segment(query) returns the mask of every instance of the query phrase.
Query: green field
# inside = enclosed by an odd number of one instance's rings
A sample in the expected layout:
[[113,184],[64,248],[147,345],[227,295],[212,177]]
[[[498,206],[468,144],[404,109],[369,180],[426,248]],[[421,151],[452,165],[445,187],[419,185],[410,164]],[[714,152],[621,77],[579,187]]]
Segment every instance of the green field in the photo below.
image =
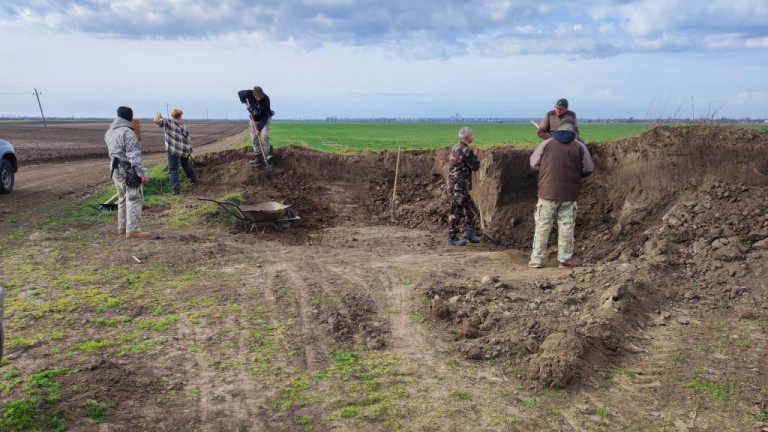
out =
[[[396,150],[400,144],[406,149],[430,149],[450,146],[456,143],[458,130],[466,124],[454,123],[337,123],[315,122],[286,122],[273,122],[272,129],[272,143],[275,147],[302,146],[333,153],[363,151]],[[536,134],[536,129],[529,123],[493,123],[489,124],[469,124],[475,135],[475,144],[480,147],[511,145],[521,148],[533,148],[541,141]],[[601,142],[620,138],[636,136],[659,124],[645,123],[627,123],[617,124],[595,123],[581,123],[579,127],[582,140],[588,143]],[[767,125],[744,124],[735,127],[753,127],[765,129]]]
[[[465,124],[451,123],[375,123],[275,122],[272,126],[272,142],[275,147],[295,146],[303,146],[334,153],[367,150],[397,150],[399,143],[406,149],[430,149],[450,146],[456,143],[458,130]],[[475,137],[475,144],[480,147],[510,145],[532,148],[541,141],[536,134],[536,129],[530,124],[508,124],[471,124]],[[588,142],[599,142],[624,137],[635,136],[652,127],[652,124],[580,124],[581,137]]]

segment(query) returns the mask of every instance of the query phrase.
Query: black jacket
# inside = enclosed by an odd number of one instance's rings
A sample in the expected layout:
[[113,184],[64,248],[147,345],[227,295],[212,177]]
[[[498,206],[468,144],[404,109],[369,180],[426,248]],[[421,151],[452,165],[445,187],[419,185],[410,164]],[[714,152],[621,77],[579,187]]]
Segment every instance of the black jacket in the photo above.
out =
[[246,104],[247,109],[251,118],[256,124],[257,130],[261,131],[270,117],[274,115],[274,111],[271,110],[270,101],[269,97],[265,94],[260,101],[257,101],[253,94],[253,90],[243,90],[238,92],[238,96],[241,102],[242,103]]

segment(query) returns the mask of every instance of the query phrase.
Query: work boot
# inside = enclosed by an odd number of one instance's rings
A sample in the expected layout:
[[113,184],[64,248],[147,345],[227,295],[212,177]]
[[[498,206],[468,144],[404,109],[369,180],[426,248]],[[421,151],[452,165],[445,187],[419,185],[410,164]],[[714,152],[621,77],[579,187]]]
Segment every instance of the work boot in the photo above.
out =
[[457,236],[453,235],[454,236],[449,236],[447,244],[449,246],[463,246],[466,244],[466,240],[460,239]]
[[126,234],[126,229],[121,227],[122,228],[118,228],[119,235],[120,234]]
[[482,240],[475,234],[474,229],[466,229],[464,232],[463,237],[467,240],[472,243],[478,243]]
[[249,161],[249,163],[254,165],[258,167],[259,166],[260,166],[263,164],[262,159],[260,156],[256,156],[253,160]]
[[151,234],[148,232],[140,229],[134,231],[126,232],[126,238],[142,238],[147,237]]
[[271,154],[266,156],[266,163],[269,165],[273,164],[272,163],[273,157]]

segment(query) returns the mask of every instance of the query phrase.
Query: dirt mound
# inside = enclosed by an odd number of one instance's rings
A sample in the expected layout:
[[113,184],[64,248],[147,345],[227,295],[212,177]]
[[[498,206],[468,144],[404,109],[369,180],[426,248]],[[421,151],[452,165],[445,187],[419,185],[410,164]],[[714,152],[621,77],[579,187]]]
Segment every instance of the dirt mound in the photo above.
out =
[[[768,132],[709,126],[658,127],[635,138],[589,146],[598,168],[583,184],[577,220],[577,257],[584,265],[557,277],[532,277],[525,283],[463,281],[456,275],[436,274],[418,289],[431,301],[428,309],[445,339],[471,359],[501,359],[526,369],[545,386],[563,387],[602,365],[613,354],[638,351],[635,341],[645,327],[664,324],[665,316],[659,311],[675,302],[703,308],[716,307],[725,299],[751,301],[767,296],[765,285],[768,229]],[[333,226],[379,225],[388,223],[396,154],[386,152],[335,156],[301,148],[289,148],[276,151],[276,172],[268,175],[247,165],[249,150],[225,152],[201,158],[206,165],[200,172],[213,194],[240,190],[249,202],[276,200],[292,204],[303,221],[294,234],[274,233],[274,237],[312,241],[311,230]],[[473,195],[480,208],[487,234],[504,247],[528,249],[532,240],[537,178],[527,165],[532,151],[509,148],[480,149],[481,169],[476,173]],[[447,149],[406,153],[402,156],[396,203],[400,226],[445,231],[447,204],[445,184]],[[355,318],[354,309],[374,315],[376,308],[356,305],[320,315],[318,324],[326,326],[334,339],[368,343],[373,349],[382,346],[387,330]],[[763,318],[767,312],[735,308],[737,312]],[[494,248],[487,241],[478,247]]]
[[[156,400],[164,397],[167,391],[182,388],[183,384],[162,379],[148,370],[136,370],[111,361],[102,359],[76,371],[58,376],[53,380],[58,382],[55,386],[61,389],[61,397],[56,403],[58,412],[69,412],[73,419],[67,426],[72,430],[86,430],[94,428],[94,423],[104,423],[110,415],[109,422],[111,427],[130,429],[143,428],[141,422],[137,417],[160,414],[160,408],[146,404],[146,400]],[[166,409],[174,410],[181,408],[182,404],[171,401],[166,401],[171,404]],[[117,411],[115,401],[119,401],[121,414],[112,417],[113,411]]]

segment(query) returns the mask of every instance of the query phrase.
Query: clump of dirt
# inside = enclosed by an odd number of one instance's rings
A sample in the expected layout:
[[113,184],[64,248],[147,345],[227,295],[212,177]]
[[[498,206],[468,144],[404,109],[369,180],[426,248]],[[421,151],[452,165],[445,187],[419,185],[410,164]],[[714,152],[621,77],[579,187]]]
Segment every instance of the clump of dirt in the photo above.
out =
[[[146,401],[155,400],[170,390],[181,390],[184,383],[164,381],[150,370],[138,370],[107,360],[102,359],[83,368],[78,372],[57,377],[62,392],[61,409],[76,413],[83,411],[84,415],[75,415],[73,422],[68,425],[71,429],[84,430],[92,428],[95,421],[104,421],[94,417],[94,412],[88,412],[88,407],[100,408],[105,419],[110,414],[110,423],[115,426],[128,429],[145,427],[140,422],[141,417],[156,408],[147,405]],[[115,400],[120,402],[120,413],[128,413],[124,415],[112,416],[111,408],[115,406]],[[164,409],[180,409],[182,405],[167,400]]]
[[589,266],[556,278],[533,278],[530,282],[510,284],[503,282],[479,283],[475,281],[466,281],[462,284],[435,282],[423,290],[422,295],[431,298],[430,313],[445,333],[453,335],[453,345],[469,359],[479,360],[494,359],[503,360],[514,366],[529,368],[531,377],[540,380],[545,386],[562,387],[578,378],[585,368],[599,368],[603,357],[610,352],[620,352],[625,349],[629,334],[647,321],[645,314],[659,303],[659,292],[649,283],[619,271],[616,265],[596,268]]
[[335,342],[364,344],[370,349],[377,350],[385,347],[388,330],[385,323],[370,319],[376,311],[376,306],[373,300],[368,296],[360,294],[349,294],[344,297],[340,308],[328,310],[320,314],[319,321],[324,324],[328,333]]

